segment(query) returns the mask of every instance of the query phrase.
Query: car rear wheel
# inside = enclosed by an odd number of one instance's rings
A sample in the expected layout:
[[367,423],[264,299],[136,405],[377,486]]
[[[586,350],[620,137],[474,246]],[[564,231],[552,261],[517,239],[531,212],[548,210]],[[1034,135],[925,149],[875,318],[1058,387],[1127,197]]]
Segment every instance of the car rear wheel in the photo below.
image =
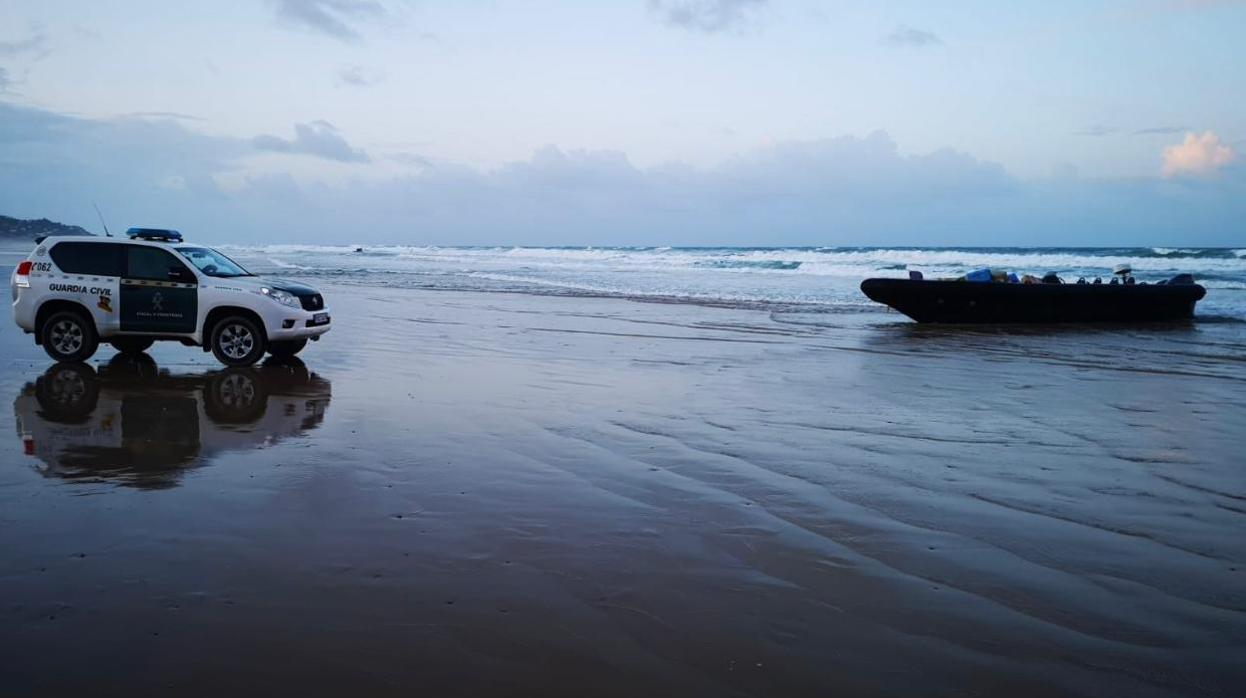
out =
[[42,346],[50,357],[59,362],[83,362],[90,358],[98,348],[98,338],[92,321],[82,313],[73,311],[61,311],[53,314],[42,326],[41,331]]
[[211,348],[214,355],[220,362],[228,366],[252,366],[265,354],[266,343],[263,333],[257,324],[249,318],[241,316],[230,316],[223,319],[214,326],[211,337]]
[[136,337],[117,337],[108,341],[118,352],[125,354],[136,354],[144,352],[154,344],[154,340],[150,338]]
[[278,358],[287,358],[292,357],[300,352],[308,343],[308,339],[291,340],[274,341],[269,344],[268,350],[271,355]]

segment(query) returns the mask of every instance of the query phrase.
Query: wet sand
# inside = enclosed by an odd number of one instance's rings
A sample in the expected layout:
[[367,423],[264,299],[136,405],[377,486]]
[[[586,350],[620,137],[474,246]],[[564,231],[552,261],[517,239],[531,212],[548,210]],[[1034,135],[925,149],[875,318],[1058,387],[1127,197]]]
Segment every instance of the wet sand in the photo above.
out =
[[1243,691],[1246,649],[1246,348],[1240,329],[1193,325],[1134,330],[965,330],[920,328],[892,314],[833,315],[582,298],[339,287],[326,287],[337,327],[296,362],[226,372],[200,351],[158,344],[146,360],[117,360],[105,346],[87,369],[56,367],[6,318],[0,325],[0,398],[12,405],[18,423],[0,457],[0,693],[6,696],[88,695],[759,695],[1233,696]]

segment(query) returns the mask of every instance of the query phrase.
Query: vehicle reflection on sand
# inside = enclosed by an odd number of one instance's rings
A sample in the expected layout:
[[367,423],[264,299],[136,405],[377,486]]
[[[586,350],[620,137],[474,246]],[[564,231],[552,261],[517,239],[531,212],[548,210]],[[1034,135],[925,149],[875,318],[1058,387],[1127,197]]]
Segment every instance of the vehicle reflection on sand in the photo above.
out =
[[312,372],[298,359],[272,360],[253,368],[234,368],[190,374],[174,374],[159,368],[147,354],[133,357],[119,355],[98,370],[84,364],[56,364],[22,389],[13,403],[24,454],[37,460],[33,467],[46,476],[86,482],[104,482],[147,489],[176,487],[183,471],[204,464],[216,453],[271,445],[283,439],[298,436],[322,424],[331,395],[331,383]]

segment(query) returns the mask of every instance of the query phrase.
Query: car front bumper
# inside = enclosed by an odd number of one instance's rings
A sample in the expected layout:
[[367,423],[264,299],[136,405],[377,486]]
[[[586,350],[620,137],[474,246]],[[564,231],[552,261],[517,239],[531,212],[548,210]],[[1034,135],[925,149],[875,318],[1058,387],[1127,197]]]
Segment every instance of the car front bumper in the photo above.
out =
[[282,313],[280,317],[265,328],[270,341],[282,341],[315,338],[328,332],[332,325],[332,318],[329,308],[313,311],[292,310]]

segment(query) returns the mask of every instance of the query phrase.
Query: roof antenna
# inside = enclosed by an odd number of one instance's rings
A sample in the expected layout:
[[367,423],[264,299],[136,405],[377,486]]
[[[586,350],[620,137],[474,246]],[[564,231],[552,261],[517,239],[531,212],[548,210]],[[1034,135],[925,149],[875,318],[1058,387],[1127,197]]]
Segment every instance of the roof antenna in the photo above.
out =
[[93,202],[93,206],[95,209],[103,227],[105,233],[107,237],[112,237],[112,236],[100,211],[99,207]]

